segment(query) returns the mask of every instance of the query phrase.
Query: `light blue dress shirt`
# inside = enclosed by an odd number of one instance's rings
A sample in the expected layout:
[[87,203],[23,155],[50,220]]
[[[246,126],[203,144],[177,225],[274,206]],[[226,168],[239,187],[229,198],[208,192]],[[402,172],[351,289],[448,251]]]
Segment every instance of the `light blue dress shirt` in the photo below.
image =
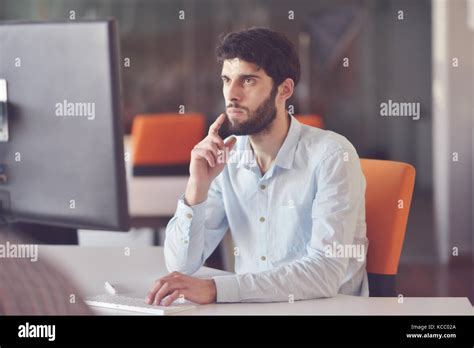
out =
[[368,281],[365,267],[368,242],[366,235],[365,208],[365,180],[356,150],[346,138],[333,132],[303,125],[290,115],[291,121],[288,133],[271,167],[263,176],[255,159],[248,136],[239,136],[225,168],[212,182],[206,201],[191,207],[185,204],[182,196],[178,203],[176,213],[167,225],[164,249],[167,270],[191,274],[198,270],[215,249],[229,228],[234,242],[235,268],[236,274],[213,277],[217,290],[217,302],[263,302],[300,300],[334,296],[339,293],[353,295],[368,296]]

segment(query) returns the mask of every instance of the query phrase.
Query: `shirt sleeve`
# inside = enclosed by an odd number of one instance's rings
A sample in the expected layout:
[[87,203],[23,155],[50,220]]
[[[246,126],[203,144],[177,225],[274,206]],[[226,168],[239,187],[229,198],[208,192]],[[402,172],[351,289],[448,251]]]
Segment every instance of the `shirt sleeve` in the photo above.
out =
[[311,299],[315,298],[332,297],[336,295],[345,277],[349,259],[345,257],[328,256],[327,248],[334,245],[354,243],[357,220],[361,205],[365,205],[365,178],[362,172],[359,159],[355,150],[339,149],[326,157],[316,168],[317,192],[313,201],[312,210],[312,236],[305,256],[291,262],[268,271],[235,275],[217,276],[213,278],[216,284],[217,292],[217,302],[266,302]]
[[181,197],[178,202],[175,214],[166,227],[166,233],[164,245],[164,252],[166,266],[169,272],[176,271],[188,274],[193,274],[199,269],[215,249],[225,234],[228,228],[228,224],[224,207],[220,182],[222,173],[213,182],[210,187],[207,200],[194,206],[188,206],[184,200],[184,193]]

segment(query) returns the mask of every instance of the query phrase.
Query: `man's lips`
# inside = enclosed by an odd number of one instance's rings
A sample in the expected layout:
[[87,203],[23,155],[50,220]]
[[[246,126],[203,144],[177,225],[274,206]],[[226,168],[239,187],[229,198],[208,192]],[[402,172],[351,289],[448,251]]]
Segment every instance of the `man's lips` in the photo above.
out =
[[245,110],[237,108],[229,108],[228,107],[227,112],[228,115],[237,116],[243,115],[245,112]]

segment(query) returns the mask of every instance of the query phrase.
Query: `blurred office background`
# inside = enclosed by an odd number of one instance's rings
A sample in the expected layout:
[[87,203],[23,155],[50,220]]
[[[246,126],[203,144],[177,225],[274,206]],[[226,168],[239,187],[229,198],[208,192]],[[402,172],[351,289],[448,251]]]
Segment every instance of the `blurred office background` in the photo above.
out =
[[[127,133],[131,133],[134,116],[141,114],[176,113],[184,107],[185,113],[203,113],[209,125],[224,108],[219,72],[214,56],[214,48],[220,34],[254,26],[262,26],[286,33],[298,49],[302,65],[302,79],[291,101],[295,114],[320,114],[326,128],[346,136],[355,146],[361,157],[402,161],[412,164],[417,170],[415,189],[398,273],[398,292],[406,296],[469,296],[473,302],[473,177],[474,0],[356,0],[352,1],[318,0],[180,0],[81,0],[0,0],[0,20],[75,20],[114,17],[118,20],[121,36],[124,121]],[[104,233],[94,235],[98,243],[127,243],[135,239],[136,243],[151,243],[161,240],[148,237],[153,230],[144,222],[128,235]],[[380,117],[380,104],[388,101],[420,103],[420,120],[413,120],[409,117]],[[216,251],[208,263],[212,266],[227,267],[222,247]]]

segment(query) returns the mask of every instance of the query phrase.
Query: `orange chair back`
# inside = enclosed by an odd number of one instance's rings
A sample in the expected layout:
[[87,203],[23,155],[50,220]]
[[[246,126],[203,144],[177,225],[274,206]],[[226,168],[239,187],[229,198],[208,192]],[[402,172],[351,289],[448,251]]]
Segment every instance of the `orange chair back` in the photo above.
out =
[[366,211],[367,237],[369,241],[367,260],[367,272],[386,275],[396,275],[406,229],[415,181],[415,169],[412,165],[400,162],[369,159],[361,159],[361,166],[366,179]]
[[159,114],[137,115],[134,120],[132,128],[133,154],[133,166],[160,165],[181,165],[189,163],[190,159],[190,154],[195,145],[202,140],[205,133],[205,116],[199,113],[191,113],[187,114]]
[[324,123],[322,117],[318,115],[313,115],[309,114],[307,115],[295,115],[295,118],[300,122],[307,125],[318,128],[324,129]]

